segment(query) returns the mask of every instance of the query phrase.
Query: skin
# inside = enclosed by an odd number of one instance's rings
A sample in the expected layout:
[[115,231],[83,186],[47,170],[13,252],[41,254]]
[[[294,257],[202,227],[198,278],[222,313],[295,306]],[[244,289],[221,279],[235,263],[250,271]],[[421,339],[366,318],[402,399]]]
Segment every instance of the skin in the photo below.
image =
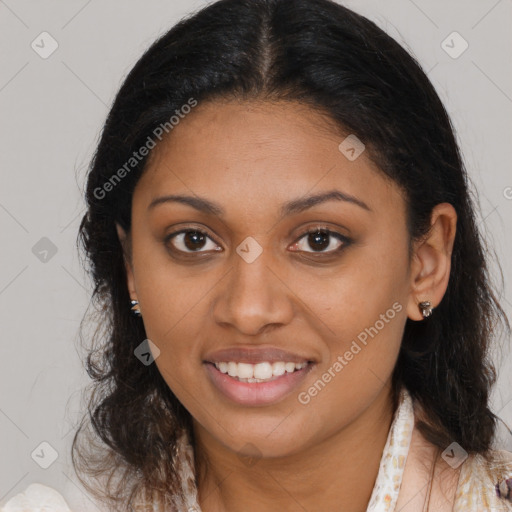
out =
[[[448,465],[446,461],[441,457],[441,451],[426,440],[416,427],[412,433],[411,443],[402,480],[401,488],[395,509],[401,512],[419,512],[424,510],[424,502],[429,500],[429,511],[442,512],[452,512],[457,487],[462,465],[455,469]],[[415,417],[418,417],[418,411],[415,410]],[[433,472],[432,485],[430,481]],[[430,499],[428,496],[430,487]]]
[[[457,214],[449,203],[436,206],[429,237],[413,244],[413,256],[409,260],[405,202],[401,190],[378,170],[365,152],[351,162],[337,148],[346,136],[323,115],[297,103],[219,102],[200,103],[151,154],[146,170],[133,192],[131,233],[117,229],[125,250],[128,288],[132,299],[138,299],[147,335],[161,350],[155,362],[167,384],[193,417],[200,506],[204,512],[325,510],[364,511],[369,500],[392,419],[390,383],[407,317],[421,322],[418,302],[429,299],[436,307],[447,289]],[[209,351],[236,346],[251,347],[276,346],[318,361],[299,388],[270,406],[242,406],[226,399],[211,382],[202,362]],[[298,393],[307,390],[348,350],[358,334],[376,323],[397,302],[402,308],[306,406],[298,401]],[[279,207],[289,200],[336,189],[367,204],[368,210],[350,202],[332,200],[280,219]],[[148,208],[153,199],[170,194],[184,194],[209,199],[226,210],[223,216],[198,211],[189,205],[167,202]],[[308,244],[307,228],[321,226],[351,239],[349,244],[340,243],[334,236],[327,238],[328,248]],[[166,235],[184,228],[205,230],[208,236],[194,253],[181,234],[165,243]],[[249,264],[235,250],[249,235],[262,247],[262,255]],[[241,455],[257,455],[250,465]]]

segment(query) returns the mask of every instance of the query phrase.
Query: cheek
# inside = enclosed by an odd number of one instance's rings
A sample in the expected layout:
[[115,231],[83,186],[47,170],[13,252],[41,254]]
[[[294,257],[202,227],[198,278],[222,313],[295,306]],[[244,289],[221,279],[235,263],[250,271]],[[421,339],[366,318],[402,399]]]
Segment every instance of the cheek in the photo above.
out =
[[134,234],[133,243],[133,261],[135,271],[134,275],[137,295],[140,303],[147,334],[153,336],[158,342],[165,343],[177,339],[174,333],[182,323],[188,321],[187,316],[193,316],[201,296],[201,291],[206,292],[208,279],[207,274],[200,271],[194,272],[186,272],[180,271],[180,266],[173,262],[167,252],[163,242],[154,239],[146,230],[141,228]]
[[136,289],[141,307],[143,321],[147,337],[161,350],[156,362],[163,376],[180,400],[180,382],[184,381],[183,377],[187,375],[188,386],[194,386],[194,380],[191,376],[196,375],[201,357],[199,341],[205,327],[201,323],[206,317],[205,307],[207,298],[205,296],[214,283],[207,277],[207,273],[198,272],[195,278],[185,278],[176,265],[171,264],[163,251],[156,246],[155,242],[137,245],[134,241],[133,249]]
[[325,436],[331,435],[344,425],[349,424],[365,410],[368,404],[373,402],[388,384],[397,360],[406,319],[405,294],[397,285],[393,277],[400,279],[400,273],[389,272],[384,278],[382,267],[375,274],[361,264],[360,269],[337,279],[335,285],[331,284],[328,295],[317,294],[317,310],[322,316],[315,327],[317,331],[328,325],[329,335],[324,336],[328,357],[321,365],[313,381],[299,391],[298,399],[304,431],[322,431]]
[[328,349],[328,361],[324,361],[322,371],[331,371],[335,378],[326,375],[326,379],[334,383],[328,385],[322,400],[338,402],[341,406],[348,400],[361,400],[359,395],[364,388],[370,393],[382,387],[391,375],[398,355],[406,319],[406,306],[408,295],[408,256],[406,240],[395,240],[387,244],[384,238],[355,249],[344,261],[343,266],[328,278],[319,279],[310,274],[296,281],[301,284],[300,296],[305,298],[314,314],[310,315],[314,331],[321,332]]
[[147,305],[142,315],[147,337],[158,347],[160,352],[155,362],[160,373],[170,389],[180,402],[195,416],[201,415],[201,409],[202,383],[198,375],[201,368],[201,350],[200,341],[204,336],[204,326],[200,325],[200,320],[206,317],[206,313],[202,310],[201,298],[207,288],[196,283],[186,286],[177,275],[173,276],[168,272],[158,272],[156,267],[144,273],[144,282],[141,275],[141,304]]
[[[367,240],[364,245],[355,246],[344,255],[340,264],[328,273],[322,273],[312,270],[290,272],[286,278],[292,282],[296,293],[309,308],[312,319],[316,318],[324,324],[323,332],[329,333],[328,338],[334,342],[333,346],[338,347],[355,337],[362,331],[372,326],[391,309],[386,317],[392,317],[393,322],[386,323],[386,329],[382,329],[382,335],[389,333],[391,338],[396,338],[402,329],[394,324],[405,323],[405,316],[396,309],[404,311],[409,289],[408,255],[406,241],[398,240],[388,243],[379,236],[373,240]],[[401,307],[391,307],[397,302]]]

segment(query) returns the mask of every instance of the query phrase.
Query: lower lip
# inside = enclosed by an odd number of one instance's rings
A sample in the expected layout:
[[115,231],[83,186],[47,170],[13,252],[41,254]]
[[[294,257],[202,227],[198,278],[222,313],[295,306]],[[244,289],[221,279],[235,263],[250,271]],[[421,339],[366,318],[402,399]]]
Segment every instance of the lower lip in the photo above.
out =
[[282,399],[301,383],[305,377],[313,367],[313,363],[308,363],[308,365],[300,370],[284,374],[271,381],[256,383],[250,383],[242,382],[218,370],[214,364],[210,363],[205,363],[210,378],[214,385],[227,397],[233,401],[242,405],[251,406],[265,405],[277,402]]

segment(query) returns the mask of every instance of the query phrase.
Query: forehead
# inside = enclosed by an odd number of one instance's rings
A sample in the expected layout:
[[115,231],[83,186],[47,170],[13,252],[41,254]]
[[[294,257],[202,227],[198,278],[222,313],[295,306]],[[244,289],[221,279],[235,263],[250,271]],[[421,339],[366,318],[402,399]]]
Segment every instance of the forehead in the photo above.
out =
[[157,196],[167,193],[185,192],[218,199],[229,204],[239,203],[256,211],[271,203],[280,202],[310,193],[336,188],[350,195],[364,197],[363,201],[378,208],[392,207],[400,193],[397,186],[381,173],[365,152],[354,160],[349,160],[339,147],[349,134],[344,132],[327,116],[307,106],[292,102],[212,102],[201,103],[176,126],[151,153],[146,169],[136,188],[137,199],[148,204]]

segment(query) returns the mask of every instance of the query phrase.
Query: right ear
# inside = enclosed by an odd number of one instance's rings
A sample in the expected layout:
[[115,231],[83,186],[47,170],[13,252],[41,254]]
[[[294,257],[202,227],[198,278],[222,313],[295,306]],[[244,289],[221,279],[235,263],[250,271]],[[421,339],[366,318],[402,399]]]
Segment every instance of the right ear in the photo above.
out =
[[123,253],[123,258],[125,266],[127,278],[127,286],[131,300],[137,300],[137,296],[135,288],[135,283],[132,265],[131,250],[131,246],[130,242],[129,237],[122,227],[116,222],[116,229],[119,240],[122,247]]

